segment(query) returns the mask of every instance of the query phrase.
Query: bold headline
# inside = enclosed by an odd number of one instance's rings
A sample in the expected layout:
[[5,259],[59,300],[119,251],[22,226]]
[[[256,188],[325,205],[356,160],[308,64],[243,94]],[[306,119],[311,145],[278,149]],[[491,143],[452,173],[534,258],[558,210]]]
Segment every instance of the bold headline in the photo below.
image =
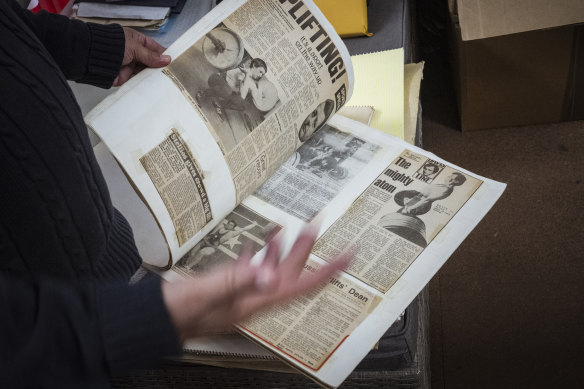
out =
[[202,203],[207,223],[213,219],[209,200],[201,176],[189,154],[185,148],[182,138],[177,133],[173,131],[169,137],[179,154],[184,164],[194,181]]
[[[354,287],[347,288],[346,289],[347,285],[335,277],[331,277],[328,283],[340,289],[346,291],[350,295],[355,298],[364,302],[368,302],[368,297],[363,294],[359,293]],[[319,270],[311,265],[305,264],[303,267],[304,269],[313,273]]]
[[334,83],[346,73],[344,63],[336,47],[324,29],[312,14],[307,8],[302,1],[296,0],[276,0],[285,7],[285,2],[289,7],[288,12],[297,23],[302,30],[311,33],[309,38],[312,43],[316,45],[316,49],[327,67],[331,81]]
[[[392,169],[388,168],[382,174],[394,181],[402,182],[405,186],[409,186],[414,180],[408,175]],[[377,179],[373,185],[378,187],[390,193],[392,193],[398,188],[383,179]],[[395,163],[399,167],[407,169],[411,166],[411,163],[406,161],[403,157],[399,157]]]

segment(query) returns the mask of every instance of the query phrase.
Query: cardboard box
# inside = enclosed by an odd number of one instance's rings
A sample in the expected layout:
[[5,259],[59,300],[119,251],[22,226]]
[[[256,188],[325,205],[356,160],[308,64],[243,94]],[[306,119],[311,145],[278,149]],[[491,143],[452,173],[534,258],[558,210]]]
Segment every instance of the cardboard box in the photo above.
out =
[[558,0],[554,1],[528,0],[513,2],[502,0],[448,0],[451,17],[450,38],[451,60],[462,128],[463,131],[571,120],[584,119],[584,25],[574,24],[584,22],[584,0]]

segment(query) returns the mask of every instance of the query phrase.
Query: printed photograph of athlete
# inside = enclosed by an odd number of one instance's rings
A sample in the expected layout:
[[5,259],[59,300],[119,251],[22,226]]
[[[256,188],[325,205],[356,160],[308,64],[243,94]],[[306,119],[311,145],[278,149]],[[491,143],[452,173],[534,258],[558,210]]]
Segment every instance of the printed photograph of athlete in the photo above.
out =
[[431,183],[434,179],[440,172],[442,168],[439,164],[431,160],[429,160],[415,173],[414,177],[418,179],[427,183]]
[[463,185],[466,181],[466,176],[458,172],[453,172],[444,178],[442,183],[426,185],[419,190],[404,190],[396,193],[394,199],[395,203],[401,207],[397,212],[388,213],[380,218],[378,225],[387,230],[393,232],[409,241],[422,247],[426,247],[428,243],[426,224],[419,216],[426,214],[431,210],[434,202],[445,199],[453,193],[455,187]]
[[298,134],[298,137],[301,142],[305,142],[317,131],[322,128],[332,113],[334,109],[334,100],[327,99],[319,104],[316,109],[309,114],[305,119],[300,127]]
[[381,150],[381,146],[357,137],[350,133],[342,131],[329,125],[325,125],[322,129],[318,131],[295,152],[253,195],[277,208],[304,221],[309,222],[339,193],[350,184],[376,155]]
[[227,154],[269,116],[280,103],[278,91],[274,83],[269,80],[270,68],[263,58],[253,58],[244,47],[242,40],[233,30],[219,24],[172,62],[164,71],[179,87],[188,96],[191,103],[214,133],[223,152]]
[[362,167],[365,164],[371,159],[377,147],[349,134],[340,131],[326,124],[321,130],[317,132],[302,145],[288,162],[298,170],[308,173],[316,177],[335,181],[339,183],[345,181],[352,179]]
[[240,205],[223,220],[175,265],[186,274],[205,272],[220,264],[237,259],[239,253],[244,244],[251,242],[254,253],[259,251],[268,243],[269,239],[279,231],[281,227],[269,220],[262,217],[245,206]]

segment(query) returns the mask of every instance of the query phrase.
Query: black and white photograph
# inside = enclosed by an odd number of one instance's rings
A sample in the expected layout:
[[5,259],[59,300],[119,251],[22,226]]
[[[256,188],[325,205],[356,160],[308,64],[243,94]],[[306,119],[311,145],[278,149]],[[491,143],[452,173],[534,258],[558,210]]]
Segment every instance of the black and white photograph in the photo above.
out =
[[223,220],[177,263],[176,267],[189,274],[205,272],[220,264],[230,261],[236,260],[243,246],[251,242],[254,253],[260,251],[277,232],[281,230],[281,226],[261,216],[241,204]]
[[225,154],[229,152],[258,126],[280,103],[277,88],[270,79],[270,70],[264,59],[252,57],[245,48],[243,42],[237,33],[221,24],[219,24],[172,62],[165,71],[175,83],[178,83],[210,128],[216,135]]
[[435,178],[444,168],[444,164],[435,161],[431,159],[428,159],[415,173],[413,177],[424,182],[430,184]]
[[331,115],[334,109],[334,100],[328,99],[320,103],[305,119],[299,129],[298,137],[301,142],[305,142],[317,131],[323,127],[328,119]]
[[427,231],[426,224],[419,216],[426,214],[431,210],[435,202],[445,199],[454,192],[456,187],[463,185],[466,181],[466,176],[459,172],[452,172],[444,176],[439,183],[429,184],[418,190],[403,190],[395,194],[394,199],[395,203],[400,207],[397,211],[383,215],[378,222],[379,226],[400,236],[421,247],[426,247],[437,231]]
[[317,132],[302,146],[297,151],[287,163],[289,163],[298,170],[308,173],[319,178],[337,182],[348,181],[353,178],[363,165],[370,160],[379,147],[356,137],[340,131],[330,126],[326,125],[321,130]]
[[380,148],[380,146],[367,142],[350,134],[338,130],[330,126],[326,125],[298,149],[275,174],[271,177],[256,191],[255,195],[263,200],[287,213],[307,222],[311,221],[355,176],[359,174]]

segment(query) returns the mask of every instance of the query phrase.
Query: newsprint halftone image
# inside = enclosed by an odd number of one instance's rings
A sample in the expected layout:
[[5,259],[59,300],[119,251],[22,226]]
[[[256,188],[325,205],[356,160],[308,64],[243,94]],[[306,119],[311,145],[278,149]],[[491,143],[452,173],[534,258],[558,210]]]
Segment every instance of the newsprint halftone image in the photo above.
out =
[[224,154],[228,153],[248,135],[278,106],[279,100],[277,88],[270,79],[268,66],[262,57],[253,58],[244,47],[242,40],[235,32],[221,23],[172,62],[164,71],[177,85],[213,131]]
[[409,150],[404,150],[353,203],[348,211],[335,222],[315,244],[313,253],[322,258],[329,261],[341,252],[339,247],[350,247],[355,253],[355,258],[346,272],[384,293],[390,288],[479,188],[482,181],[435,160]]
[[174,270],[178,273],[184,275],[193,275],[197,273],[205,272],[222,263],[236,260],[243,246],[251,242],[254,254],[261,250],[268,242],[270,237],[275,235],[281,230],[281,226],[259,215],[243,205],[239,205],[176,264]]
[[320,210],[327,204],[362,170],[380,148],[379,146],[365,141],[351,134],[339,130],[326,124],[303,144],[256,192],[256,196],[278,208],[307,222],[313,219]]

